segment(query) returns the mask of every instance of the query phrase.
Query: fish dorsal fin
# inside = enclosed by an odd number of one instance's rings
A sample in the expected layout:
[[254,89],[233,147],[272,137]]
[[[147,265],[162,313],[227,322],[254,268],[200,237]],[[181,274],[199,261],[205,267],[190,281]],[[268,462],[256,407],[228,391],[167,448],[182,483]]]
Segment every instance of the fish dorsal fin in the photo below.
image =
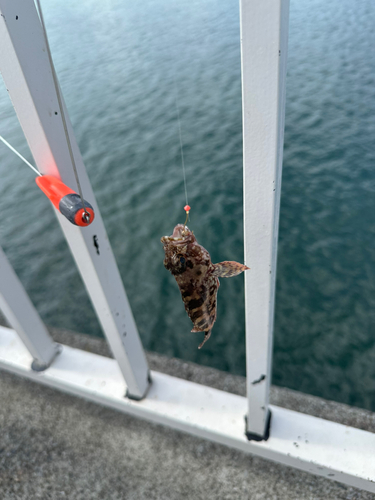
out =
[[217,277],[227,278],[232,277],[238,275],[244,271],[250,269],[250,268],[245,265],[239,263],[234,261],[224,261],[214,265],[214,270],[212,274]]

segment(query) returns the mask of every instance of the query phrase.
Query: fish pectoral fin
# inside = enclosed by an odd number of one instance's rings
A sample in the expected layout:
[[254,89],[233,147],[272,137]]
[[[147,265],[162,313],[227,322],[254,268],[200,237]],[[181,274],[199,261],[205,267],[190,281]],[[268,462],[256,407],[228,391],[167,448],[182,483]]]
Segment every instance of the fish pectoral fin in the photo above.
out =
[[193,333],[201,332],[205,330],[200,329],[196,327],[195,327],[190,331]]
[[203,342],[198,346],[198,350],[199,348],[200,350],[205,343],[210,337],[211,335],[211,331],[213,330],[209,329],[211,330],[205,331],[205,336]]
[[227,278],[232,277],[238,275],[244,271],[250,269],[250,268],[245,265],[239,263],[234,261],[224,261],[214,265],[214,270],[212,274],[217,277]]

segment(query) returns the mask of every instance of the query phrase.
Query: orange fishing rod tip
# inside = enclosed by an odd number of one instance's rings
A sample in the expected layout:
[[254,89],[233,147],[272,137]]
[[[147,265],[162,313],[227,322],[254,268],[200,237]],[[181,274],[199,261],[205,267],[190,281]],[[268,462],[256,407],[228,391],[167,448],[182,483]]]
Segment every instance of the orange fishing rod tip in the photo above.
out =
[[67,186],[59,179],[50,175],[44,175],[36,178],[35,180],[38,186],[44,193],[49,199],[55,207],[59,210],[59,204],[61,199],[66,195],[75,193],[72,189]]
[[95,217],[93,206],[84,199],[84,205],[80,196],[73,190],[67,186],[58,178],[48,175],[43,175],[35,179],[38,186],[50,200],[57,210],[63,215],[72,223],[81,227],[89,226],[93,221]]
[[192,208],[188,205],[187,204],[184,208],[184,210],[188,213],[191,209]]

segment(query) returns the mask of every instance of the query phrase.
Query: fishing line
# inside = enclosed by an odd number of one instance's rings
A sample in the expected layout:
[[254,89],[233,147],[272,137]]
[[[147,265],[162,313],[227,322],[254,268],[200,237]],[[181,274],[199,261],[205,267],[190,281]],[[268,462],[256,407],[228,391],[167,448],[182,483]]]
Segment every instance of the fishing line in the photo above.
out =
[[40,176],[42,176],[42,174],[32,165],[15,149],[0,135],[0,140],[12,151],[27,165],[37,174]]
[[75,177],[77,184],[79,193],[83,207],[84,211],[84,216],[87,222],[90,220],[90,213],[87,211],[79,179],[75,161],[67,126],[60,90],[50,48],[43,16],[40,0],[36,0],[45,41],[53,78],[56,93],[65,134],[67,144]]
[[178,104],[178,95],[177,84],[175,75],[173,75],[174,79],[175,100],[175,104],[178,124],[179,136],[180,144],[181,158],[183,174],[185,194],[186,205],[185,205],[184,209],[186,213],[186,219],[184,225],[186,226],[189,217],[190,207],[188,204],[187,186],[185,164],[184,160],[183,147],[182,134],[181,127],[180,112]]
[[177,99],[177,86],[175,81],[175,102],[177,117],[178,123],[179,137],[180,143],[181,157],[183,174],[184,182],[185,193],[186,205],[188,205],[187,185],[186,178],[185,164],[184,160],[183,147],[182,137],[181,126],[180,114]]

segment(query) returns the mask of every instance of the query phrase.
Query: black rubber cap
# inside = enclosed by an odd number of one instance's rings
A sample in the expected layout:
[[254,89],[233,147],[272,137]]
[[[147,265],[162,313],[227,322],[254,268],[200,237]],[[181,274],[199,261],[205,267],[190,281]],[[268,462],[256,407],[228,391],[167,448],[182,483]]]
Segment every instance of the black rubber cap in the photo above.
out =
[[261,441],[267,441],[269,437],[270,434],[271,418],[272,415],[269,409],[268,412],[266,423],[265,432],[263,436],[257,434],[251,433],[247,431],[247,416],[245,416],[245,434],[248,440]]

